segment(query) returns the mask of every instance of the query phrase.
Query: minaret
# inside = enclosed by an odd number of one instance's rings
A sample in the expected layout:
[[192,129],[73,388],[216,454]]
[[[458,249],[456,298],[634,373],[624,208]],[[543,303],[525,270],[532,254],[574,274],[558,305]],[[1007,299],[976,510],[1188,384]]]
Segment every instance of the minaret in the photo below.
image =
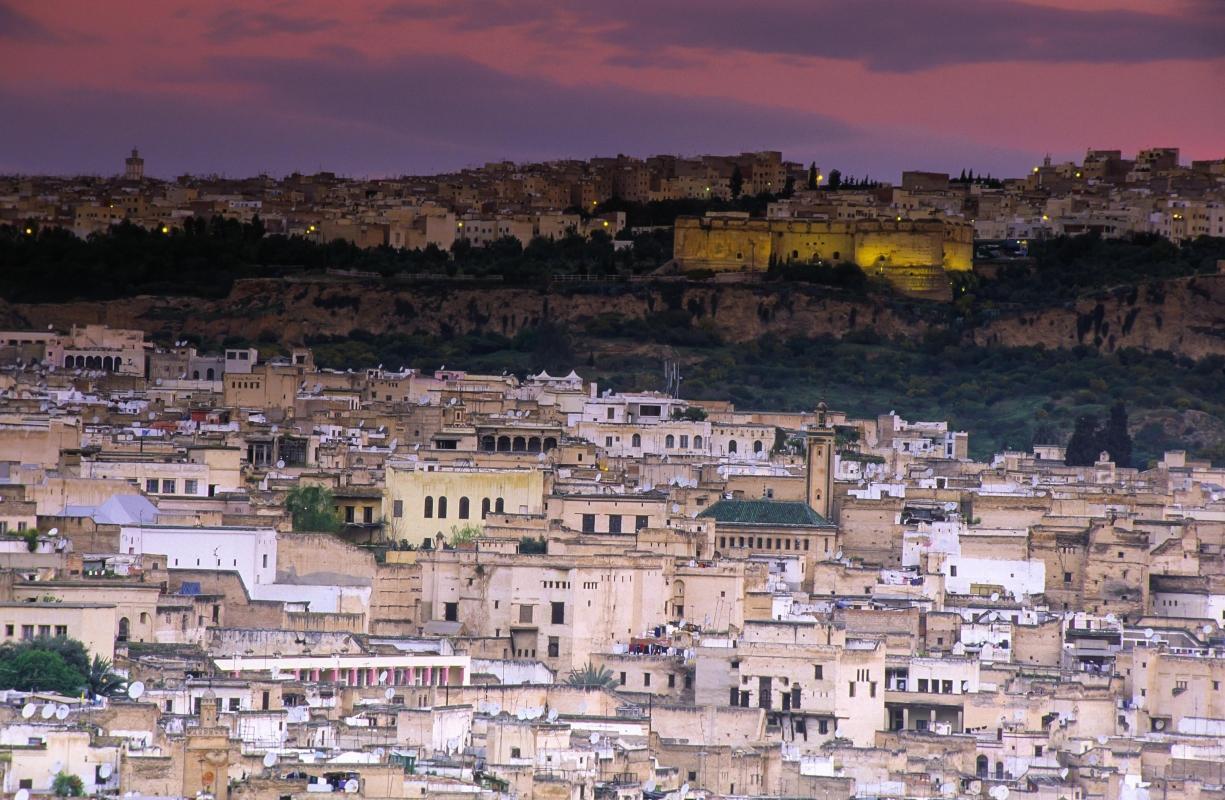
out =
[[835,434],[832,428],[828,427],[826,417],[827,405],[822,401],[817,408],[817,422],[815,427],[810,427],[806,433],[806,442],[807,486],[806,499],[809,506],[827,520],[831,521],[833,487]]
[[140,156],[137,149],[133,148],[130,155],[125,161],[125,180],[132,181],[139,181],[143,179],[144,161]]

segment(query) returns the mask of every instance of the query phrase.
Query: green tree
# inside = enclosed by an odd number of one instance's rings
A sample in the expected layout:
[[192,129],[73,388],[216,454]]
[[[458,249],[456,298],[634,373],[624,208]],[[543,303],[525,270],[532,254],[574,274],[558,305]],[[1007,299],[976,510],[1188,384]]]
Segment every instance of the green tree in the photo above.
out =
[[812,162],[807,172],[806,187],[809,190],[814,190],[818,188],[818,172],[814,161]]
[[482,534],[482,530],[480,526],[468,524],[461,527],[452,526],[448,543],[453,547],[469,543],[471,542]]
[[65,695],[77,695],[85,683],[85,677],[67,664],[62,656],[55,652],[46,650],[26,649],[9,658],[0,658],[0,688],[27,691],[52,692]]
[[89,670],[85,677],[87,692],[91,698],[116,696],[124,692],[127,686],[127,681],[121,676],[112,671],[112,664],[109,660],[95,655],[91,661]]
[[52,791],[55,796],[60,797],[80,797],[84,795],[84,787],[81,778],[77,775],[61,771],[54,777],[52,785]]
[[297,486],[287,493],[285,505],[292,517],[294,531],[327,532],[337,532],[341,526],[341,521],[335,510],[333,494],[327,488],[319,486]]
[[36,551],[39,543],[39,531],[36,529],[30,529],[25,532],[23,537],[26,543],[27,551],[32,553]]
[[829,172],[828,188],[831,190],[838,190],[842,185],[842,178],[841,173],[838,169],[834,169]]
[[744,180],[742,172],[738,164],[733,167],[729,183],[730,196],[734,199],[738,199],[742,193]]
[[617,680],[613,673],[605,667],[596,667],[589,661],[582,668],[571,670],[565,681],[566,685],[573,687],[592,688],[600,688],[613,689],[617,684]]
[[1072,434],[1067,445],[1065,457],[1065,464],[1069,466],[1091,466],[1095,464],[1100,453],[1100,432],[1097,418],[1092,415],[1082,415],[1077,420]]
[[1109,453],[1113,462],[1120,467],[1132,467],[1132,452],[1133,446],[1132,439],[1128,431],[1128,415],[1124,404],[1120,402],[1112,405],[1107,422],[1101,433],[1100,449]]

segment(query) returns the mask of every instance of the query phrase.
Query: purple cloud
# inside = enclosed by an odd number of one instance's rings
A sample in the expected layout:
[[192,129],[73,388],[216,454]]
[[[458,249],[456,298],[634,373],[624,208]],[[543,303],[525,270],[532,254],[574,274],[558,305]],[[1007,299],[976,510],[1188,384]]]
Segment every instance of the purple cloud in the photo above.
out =
[[1225,59],[1225,5],[1213,0],[1198,0],[1181,16],[1114,10],[1068,10],[1010,0],[858,0],[849,3],[844,0],[707,0],[697,8],[686,0],[622,0],[611,13],[608,4],[579,0],[560,9],[548,0],[476,0],[450,3],[397,3],[383,12],[388,19],[427,19],[447,21],[460,29],[533,25],[558,40],[586,31],[631,54],[645,64],[653,64],[662,48],[675,47],[747,51],[767,54],[857,60],[878,71],[907,72],[948,65],[1013,61],[1049,63],[1140,63],[1168,59]]

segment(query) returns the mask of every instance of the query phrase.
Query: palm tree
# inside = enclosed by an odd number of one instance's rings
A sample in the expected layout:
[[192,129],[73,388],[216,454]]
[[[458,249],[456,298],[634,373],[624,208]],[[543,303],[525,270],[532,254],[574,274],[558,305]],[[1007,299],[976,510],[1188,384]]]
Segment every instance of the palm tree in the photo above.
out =
[[91,698],[102,697],[108,697],[123,693],[127,687],[127,681],[121,676],[112,671],[112,664],[110,660],[95,655],[90,665],[88,674],[86,678],[86,688]]
[[595,667],[591,662],[587,662],[581,669],[571,670],[565,682],[567,686],[587,688],[599,688],[612,689],[618,683],[612,671],[604,667]]

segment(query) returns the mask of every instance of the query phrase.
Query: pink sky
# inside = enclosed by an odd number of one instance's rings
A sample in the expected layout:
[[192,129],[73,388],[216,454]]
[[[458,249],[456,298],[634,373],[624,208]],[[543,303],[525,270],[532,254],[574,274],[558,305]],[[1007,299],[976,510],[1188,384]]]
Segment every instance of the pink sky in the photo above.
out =
[[241,174],[320,169],[373,175],[439,171],[504,158],[520,160],[630,153],[782,149],[787,157],[890,180],[907,167],[1017,174],[1049,152],[1057,159],[1079,158],[1086,148],[1180,147],[1184,158],[1225,158],[1225,4],[1217,0],[1068,0],[1021,3],[1010,0],[754,0],[625,0],[615,3],[516,0],[336,2],[107,2],[0,0],[0,172],[117,172],[128,147],[140,146],[151,173],[167,177],[184,171]]

